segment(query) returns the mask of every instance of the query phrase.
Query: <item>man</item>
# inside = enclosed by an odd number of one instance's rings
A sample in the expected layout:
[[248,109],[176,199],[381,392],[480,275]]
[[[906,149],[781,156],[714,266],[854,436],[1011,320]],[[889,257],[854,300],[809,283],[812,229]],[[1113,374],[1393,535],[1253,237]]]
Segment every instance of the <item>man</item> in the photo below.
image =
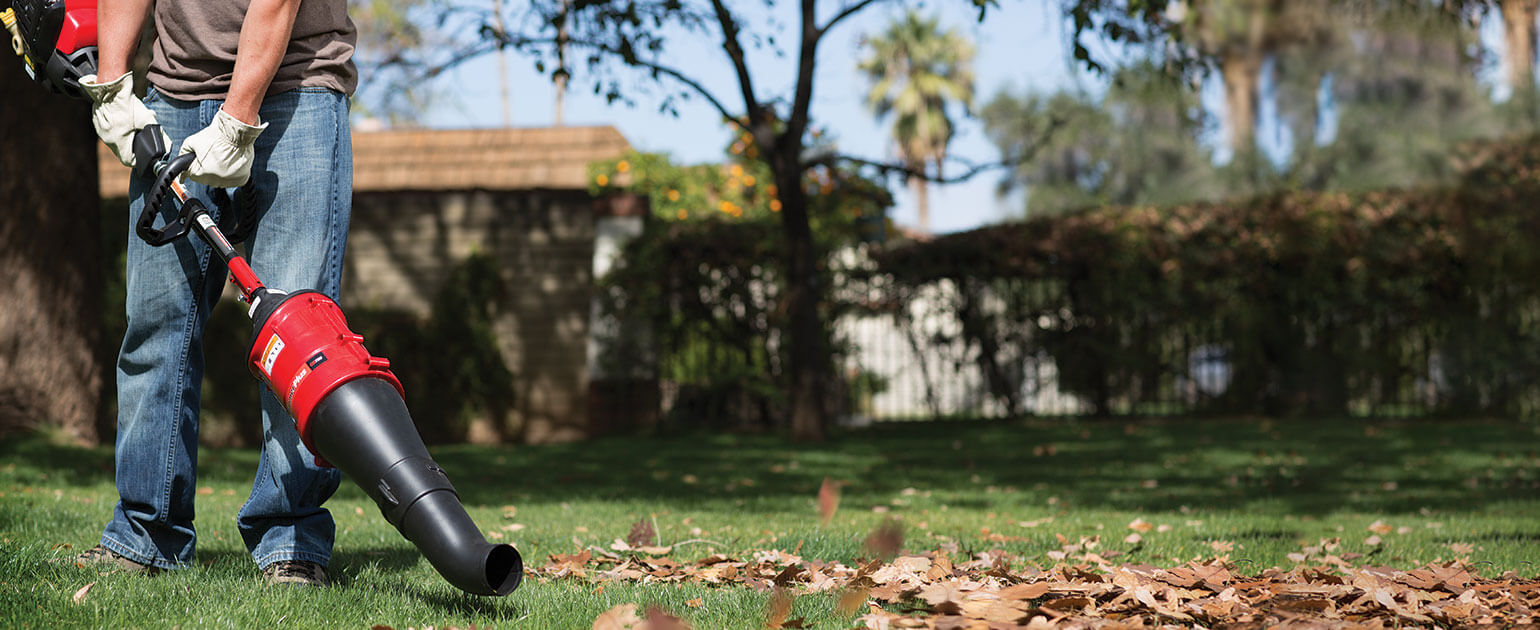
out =
[[[160,123],[174,152],[197,154],[188,172],[189,194],[202,198],[221,225],[241,225],[250,262],[266,285],[287,291],[313,289],[337,298],[350,208],[352,165],[347,102],[358,77],[351,59],[357,35],[343,0],[101,0],[98,12],[98,73],[80,81],[93,103],[93,122],[100,137],[126,165],[133,166],[132,137],[143,126]],[[127,329],[117,362],[118,421],[115,462],[119,500],[97,546],[78,557],[80,562],[148,572],[187,566],[195,553],[194,508],[198,420],[203,369],[202,333],[212,306],[222,290],[227,270],[202,242],[191,238],[152,248],[132,235],[132,218],[139,215],[148,182],[137,178],[131,183],[127,267]],[[238,529],[254,560],[270,582],[325,587],[335,524],[322,505],[338,487],[339,472],[317,467],[278,400],[265,388],[261,395],[264,442],[250,497],[237,514]],[[153,9],[156,33],[145,99],[135,98],[129,65],[148,14]]]

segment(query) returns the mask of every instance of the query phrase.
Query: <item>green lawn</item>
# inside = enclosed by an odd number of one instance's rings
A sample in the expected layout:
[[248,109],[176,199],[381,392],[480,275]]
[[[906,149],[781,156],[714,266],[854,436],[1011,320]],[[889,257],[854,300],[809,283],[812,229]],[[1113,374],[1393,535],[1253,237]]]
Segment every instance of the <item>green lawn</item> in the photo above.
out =
[[[901,423],[842,433],[823,445],[798,445],[768,436],[699,436],[608,439],[574,445],[492,448],[457,446],[433,448],[485,533],[517,545],[530,565],[592,546],[606,548],[641,519],[655,524],[662,545],[677,545],[671,557],[686,561],[715,552],[741,557],[769,548],[795,552],[808,560],[857,561],[868,533],[890,516],[902,519],[905,551],[954,550],[960,559],[980,550],[1005,549],[1019,565],[1051,566],[1063,545],[1099,536],[1099,552],[1121,552],[1116,561],[1168,566],[1228,554],[1238,573],[1296,564],[1288,556],[1337,537],[1341,553],[1365,554],[1357,563],[1406,568],[1461,556],[1483,575],[1540,572],[1540,427],[1513,422],[1179,421],[1132,424],[1055,420],[1051,421]],[[114,502],[110,449],[80,450],[28,437],[0,445],[0,627],[481,627],[588,628],[597,615],[620,603],[657,604],[699,629],[760,627],[769,594],[747,588],[533,579],[502,600],[464,596],[446,584],[386,522],[362,492],[348,482],[329,505],[338,521],[333,588],[321,591],[264,588],[233,526],[256,462],[255,450],[203,450],[200,463],[199,550],[195,567],[151,579],[99,574],[58,561],[94,544]],[[852,617],[836,615],[834,594],[796,596],[792,614],[819,628],[852,628]],[[838,512],[821,526],[816,495],[825,477],[845,482]],[[1137,519],[1140,542],[1126,540]],[[94,584],[76,604],[73,597],[86,584]]]

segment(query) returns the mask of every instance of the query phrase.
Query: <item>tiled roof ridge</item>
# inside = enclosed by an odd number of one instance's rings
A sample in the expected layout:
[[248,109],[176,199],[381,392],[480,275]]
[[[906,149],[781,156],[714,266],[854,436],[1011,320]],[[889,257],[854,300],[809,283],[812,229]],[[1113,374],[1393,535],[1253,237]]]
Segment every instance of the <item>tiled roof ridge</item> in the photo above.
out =
[[[587,185],[587,165],[594,161],[615,159],[631,148],[628,142],[612,125],[490,128],[353,130],[355,192],[384,192],[400,190],[470,190],[584,189]],[[127,196],[128,170],[120,165],[104,145],[97,145],[103,198]]]

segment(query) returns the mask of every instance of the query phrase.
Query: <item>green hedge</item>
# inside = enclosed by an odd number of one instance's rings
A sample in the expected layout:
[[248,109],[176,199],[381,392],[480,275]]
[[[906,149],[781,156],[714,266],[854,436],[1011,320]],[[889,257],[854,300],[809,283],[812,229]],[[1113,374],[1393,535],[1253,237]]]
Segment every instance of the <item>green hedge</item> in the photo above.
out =
[[[957,289],[951,309],[962,322],[960,336],[976,347],[993,393],[1015,410],[1022,384],[1002,357],[1049,357],[1058,369],[1058,386],[1086,400],[1095,413],[1412,414],[1535,416],[1540,395],[1535,378],[1540,361],[1540,215],[1534,203],[1540,190],[1540,153],[1533,140],[1482,149],[1484,156],[1456,188],[1364,194],[1287,193],[1229,202],[1179,206],[1102,208],[986,228],[891,249],[878,255],[879,267],[909,297],[921,287],[946,282]],[[1199,348],[1218,349],[1225,357],[1230,381],[1222,393],[1193,391],[1192,358]]]
[[656,373],[671,398],[664,428],[723,428],[737,426],[767,428],[774,425],[784,402],[781,363],[773,342],[785,321],[778,307],[780,292],[778,270],[783,241],[779,225],[771,220],[737,221],[703,220],[687,222],[652,221],[627,247],[616,268],[602,280],[600,295],[604,309],[649,331],[656,353]]

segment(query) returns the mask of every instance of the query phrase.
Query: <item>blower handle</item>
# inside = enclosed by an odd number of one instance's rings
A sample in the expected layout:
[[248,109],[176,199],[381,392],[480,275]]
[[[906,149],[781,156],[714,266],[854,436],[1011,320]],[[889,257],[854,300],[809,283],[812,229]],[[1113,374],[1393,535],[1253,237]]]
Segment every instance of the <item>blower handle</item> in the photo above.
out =
[[[135,227],[137,235],[149,245],[159,247],[181,238],[191,231],[196,233],[228,267],[232,280],[241,289],[242,299],[249,302],[257,292],[266,289],[249,265],[217,227],[206,207],[198,198],[190,197],[180,180],[195,159],[195,153],[185,153],[167,161],[169,150],[160,125],[147,125],[135,134],[133,144],[137,176],[154,179],[144,196],[143,207]],[[178,214],[159,229],[153,226],[161,207],[172,198],[179,209]]]
[[[144,203],[136,225],[136,234],[151,246],[163,246],[184,236],[192,229],[196,215],[207,210],[198,199],[189,198],[179,180],[195,159],[195,154],[186,153],[169,160],[164,159],[170,153],[159,125],[148,125],[135,134],[133,146],[138,174],[142,176],[154,176],[154,181],[144,197]],[[154,225],[157,216],[170,195],[174,196],[181,206],[178,215],[158,229]]]

